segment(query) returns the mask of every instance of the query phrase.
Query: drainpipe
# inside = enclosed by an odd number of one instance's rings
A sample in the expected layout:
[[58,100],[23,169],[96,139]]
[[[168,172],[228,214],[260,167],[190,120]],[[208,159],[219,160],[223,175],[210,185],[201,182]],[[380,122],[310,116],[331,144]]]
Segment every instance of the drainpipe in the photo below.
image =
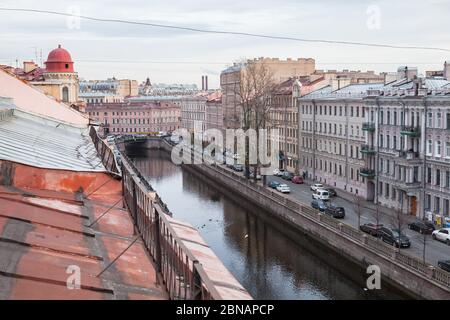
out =
[[378,200],[379,202],[378,196],[379,192],[378,187],[379,189],[379,160],[380,154],[379,150],[380,146],[379,136],[380,132],[379,133],[380,123],[380,106],[379,97],[378,95],[375,99],[376,105],[376,114],[377,116],[375,124],[375,134],[377,135],[376,140],[377,141],[376,146],[376,157],[374,169],[375,171],[375,198],[374,196],[376,207],[377,205],[377,209],[379,205]]
[[422,100],[423,101],[424,113],[422,122],[424,122],[423,128],[423,132],[420,133],[423,134],[423,138],[420,139],[423,140],[422,149],[424,151],[423,158],[422,181],[422,194],[423,198],[422,207],[422,219],[426,218],[425,217],[426,209],[426,185],[427,163],[427,154],[426,145],[427,123],[427,114],[428,100],[426,96],[424,96]]
[[316,154],[316,142],[315,138],[316,126],[316,103],[315,99],[312,99],[313,109],[313,124],[312,122],[313,128],[312,140],[313,144],[313,156],[312,167],[313,173],[312,180],[316,181],[315,180],[316,174],[315,176]]

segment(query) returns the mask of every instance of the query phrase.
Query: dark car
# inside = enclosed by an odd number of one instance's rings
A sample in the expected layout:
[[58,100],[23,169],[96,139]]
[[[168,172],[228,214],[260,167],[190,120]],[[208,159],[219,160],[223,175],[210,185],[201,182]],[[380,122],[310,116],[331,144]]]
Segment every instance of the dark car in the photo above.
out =
[[287,171],[283,173],[281,177],[282,179],[287,180],[291,180],[294,176],[291,172],[287,172]]
[[276,189],[280,184],[279,182],[275,181],[270,181],[268,184],[269,187],[273,189]]
[[450,260],[441,260],[439,261],[438,262],[438,267],[439,267],[444,270],[450,272]]
[[295,176],[291,179],[292,183],[297,184],[303,184],[304,182],[302,177],[300,176]]
[[320,200],[313,200],[311,203],[311,207],[315,209],[317,209],[322,212],[324,212],[326,210],[327,206],[324,201]]
[[435,229],[434,224],[430,222],[426,221],[417,220],[407,225],[410,230],[416,231],[422,234],[431,234]]
[[235,171],[240,172],[242,172],[244,169],[243,165],[239,164],[234,164],[236,165],[233,165],[232,169]]
[[341,219],[345,217],[345,209],[342,207],[336,206],[332,204],[325,209],[325,213],[330,215],[334,217],[334,218]]
[[385,242],[400,248],[400,247],[409,248],[411,245],[409,238],[405,235],[401,233],[396,229],[392,229],[384,227],[382,227],[379,231],[379,238]]
[[380,229],[383,227],[383,224],[382,224],[367,223],[360,226],[360,230],[373,236],[378,237]]
[[328,191],[330,197],[334,197],[338,195],[337,194],[335,190],[336,189],[325,187],[327,188],[322,188]]

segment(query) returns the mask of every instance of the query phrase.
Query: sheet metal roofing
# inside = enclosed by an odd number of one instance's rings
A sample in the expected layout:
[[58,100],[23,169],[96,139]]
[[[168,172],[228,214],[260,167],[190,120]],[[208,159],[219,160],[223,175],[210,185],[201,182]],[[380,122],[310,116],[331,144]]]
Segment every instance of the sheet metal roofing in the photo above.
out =
[[26,113],[17,109],[1,109],[0,105],[0,159],[7,160],[36,167],[52,169],[57,169],[78,171],[105,172],[106,170],[100,159],[89,135],[87,128],[83,129],[71,126],[45,118]]
[[[168,299],[168,294],[141,239],[137,240],[128,250],[124,251],[136,239],[133,223],[127,211],[121,208],[120,181],[108,178],[107,174],[95,173],[85,173],[99,176],[96,181],[86,192],[93,192],[95,187],[100,189],[87,198],[77,193],[25,188],[21,186],[0,186],[0,300],[11,299],[84,299],[106,300],[113,299]],[[13,179],[30,181],[26,170],[23,175]],[[110,182],[103,187],[99,188],[105,180]],[[74,273],[79,273],[78,283]]]
[[82,127],[86,127],[90,120],[85,116],[62,103],[60,103],[44,94],[44,93],[20,80],[14,76],[1,69],[0,70],[0,97],[12,98],[16,106],[21,109],[28,112],[44,116],[66,123]]

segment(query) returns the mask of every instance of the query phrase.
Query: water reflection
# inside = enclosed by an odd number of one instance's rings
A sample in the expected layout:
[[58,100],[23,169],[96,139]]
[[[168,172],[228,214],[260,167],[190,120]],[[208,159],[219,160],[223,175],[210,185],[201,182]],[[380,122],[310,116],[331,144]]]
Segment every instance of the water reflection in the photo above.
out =
[[190,223],[197,228],[203,237],[226,266],[255,299],[261,299],[396,299],[405,297],[384,285],[383,290],[373,291],[364,291],[365,275],[363,271],[305,236],[270,217],[270,215],[242,200],[230,196],[223,187],[208,183],[194,174],[173,164],[170,160],[170,156],[164,151],[150,150],[143,156],[134,156],[135,162],[142,174],[146,176],[173,213],[174,217]]

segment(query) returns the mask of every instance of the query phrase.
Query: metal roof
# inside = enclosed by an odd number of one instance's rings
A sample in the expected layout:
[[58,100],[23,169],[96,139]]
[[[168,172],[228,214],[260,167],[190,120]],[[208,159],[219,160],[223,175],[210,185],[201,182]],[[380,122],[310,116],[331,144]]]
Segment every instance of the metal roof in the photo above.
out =
[[88,128],[83,129],[70,126],[66,124],[23,112],[17,109],[0,109],[0,153],[0,159],[7,160],[36,167],[52,169],[103,172],[107,171],[103,165],[88,133]]

